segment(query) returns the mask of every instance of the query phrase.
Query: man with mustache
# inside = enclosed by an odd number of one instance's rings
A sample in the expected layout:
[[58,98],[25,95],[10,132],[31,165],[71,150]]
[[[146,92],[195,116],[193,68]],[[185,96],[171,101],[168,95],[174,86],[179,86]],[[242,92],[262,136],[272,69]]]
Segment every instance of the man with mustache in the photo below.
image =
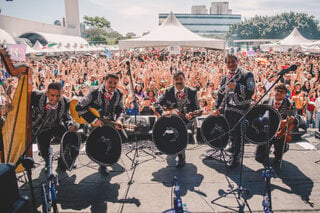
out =
[[229,124],[230,129],[234,128],[230,135],[230,139],[232,143],[231,149],[232,153],[231,159],[227,164],[230,170],[238,166],[239,162],[241,143],[241,129],[240,125],[235,126],[243,115],[249,108],[251,103],[251,98],[254,92],[255,88],[255,83],[253,74],[239,66],[238,65],[238,60],[236,56],[231,54],[226,57],[225,62],[228,68],[228,72],[222,79],[218,92],[218,96],[215,102],[214,107],[215,108],[212,113],[213,116],[219,116],[223,112],[225,117]]
[[[83,98],[79,102],[76,106],[76,111],[78,111],[79,115],[83,117],[88,123],[93,124],[100,127],[104,126],[104,122],[98,118],[89,111],[89,107],[94,108],[99,111],[101,117],[108,120],[114,121],[120,125],[118,126],[122,126],[122,122],[125,110],[123,99],[123,92],[116,88],[119,81],[119,77],[115,74],[110,74],[106,75],[104,82],[100,85],[92,88],[90,92]],[[104,166],[100,165],[99,172],[105,176],[109,174],[108,169]],[[119,131],[120,128],[116,126]]]
[[[196,90],[185,85],[185,76],[182,71],[178,71],[173,74],[173,82],[174,86],[167,88],[160,98],[156,101],[155,105],[155,109],[160,115],[165,116],[169,116],[174,113],[178,113],[184,121],[188,128],[192,127],[193,120],[192,112],[200,109]],[[185,150],[178,154],[179,159],[176,165],[177,168],[182,168],[185,164]]]

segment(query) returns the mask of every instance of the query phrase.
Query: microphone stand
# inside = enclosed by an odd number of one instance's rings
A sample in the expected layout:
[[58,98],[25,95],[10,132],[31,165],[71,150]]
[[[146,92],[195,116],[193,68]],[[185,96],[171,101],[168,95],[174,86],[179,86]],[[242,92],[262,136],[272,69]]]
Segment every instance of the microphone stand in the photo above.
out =
[[[279,74],[278,78],[275,81],[260,99],[250,108],[243,115],[239,120],[229,131],[210,141],[208,142],[210,143],[215,140],[220,139],[231,132],[232,131],[240,124],[241,126],[241,133],[243,134],[241,138],[242,138],[240,147],[241,147],[240,153],[241,152],[242,152],[240,162],[241,162],[240,171],[239,183],[238,188],[234,189],[232,188],[231,184],[229,184],[229,188],[231,185],[231,191],[226,193],[211,201],[211,203],[215,203],[216,200],[218,200],[223,197],[226,197],[226,195],[231,193],[234,194],[234,192],[238,192],[238,196],[236,198],[239,205],[239,211],[243,212],[244,206],[245,204],[249,208],[250,213],[252,211],[251,210],[246,200],[243,196],[244,192],[248,192],[248,190],[242,187],[242,177],[243,163],[245,135],[246,125],[248,124],[246,118],[249,113],[255,108],[270,91],[280,80],[286,72],[281,71],[277,74]],[[241,199],[242,197],[245,203],[241,206],[238,200]],[[269,187],[268,192],[269,194],[270,192],[270,208],[271,206],[271,190]],[[228,207],[223,205],[217,204],[223,207],[228,208]],[[268,137],[270,137],[269,134]]]
[[[135,169],[136,167],[139,163],[143,163],[153,159],[157,157],[151,153],[148,152],[143,149],[145,147],[141,146],[139,147],[138,145],[137,134],[135,130],[134,132],[135,148],[130,150],[130,151],[125,154],[129,159],[132,163],[131,165],[131,169]],[[126,61],[127,69],[127,75],[129,75],[130,79],[131,87],[131,91],[133,95],[133,96],[134,109],[136,109],[138,110],[137,114],[135,111],[134,116],[134,123],[136,127],[137,125],[137,115],[139,112],[139,108],[137,99],[134,88],[133,80],[130,67],[130,62],[128,61]],[[139,149],[141,150],[148,155],[152,157],[152,158],[139,162],[136,158],[140,157],[139,156]],[[129,154],[134,151],[134,154],[132,159],[129,155]]]
[[50,118],[53,112],[52,108],[47,115],[45,119],[38,128],[32,137],[31,141],[27,146],[25,150],[20,156],[17,161],[15,165],[15,169],[16,168],[22,163],[23,167],[26,169],[27,173],[28,180],[31,193],[32,201],[33,212],[36,212],[36,202],[35,198],[33,185],[32,180],[32,171],[31,169],[33,168],[34,162],[33,158],[25,156],[28,151],[34,142],[36,138],[39,134],[41,129],[46,125]]
[[274,175],[272,167],[270,166],[269,149],[269,130],[270,124],[269,119],[264,123],[264,127],[263,130],[265,134],[266,142],[266,162],[264,170],[262,172],[262,177],[264,178],[265,184],[264,195],[262,203],[263,209],[265,213],[270,213],[272,212],[272,208],[271,189],[271,183],[270,181],[271,177],[274,177]]

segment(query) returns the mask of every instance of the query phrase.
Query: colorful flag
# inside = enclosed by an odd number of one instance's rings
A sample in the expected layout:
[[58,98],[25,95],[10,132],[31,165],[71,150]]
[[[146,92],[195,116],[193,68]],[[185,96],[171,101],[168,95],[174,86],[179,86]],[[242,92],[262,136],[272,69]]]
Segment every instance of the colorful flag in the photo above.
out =
[[110,59],[112,59],[112,53],[107,49],[105,49],[105,53],[107,58]]

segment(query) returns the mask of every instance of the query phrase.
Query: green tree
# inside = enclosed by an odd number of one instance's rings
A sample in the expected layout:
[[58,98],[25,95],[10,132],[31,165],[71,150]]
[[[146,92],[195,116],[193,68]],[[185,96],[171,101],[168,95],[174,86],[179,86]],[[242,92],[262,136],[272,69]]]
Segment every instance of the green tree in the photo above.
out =
[[97,28],[91,28],[89,29],[84,31],[83,35],[82,36],[87,39],[89,43],[94,43],[94,44],[98,43],[107,44],[108,42],[106,34],[107,34],[105,30]]
[[238,39],[282,39],[289,35],[292,30],[296,27],[300,31],[302,35],[309,39],[314,39],[320,37],[320,32],[319,23],[314,16],[310,16],[304,13],[298,13],[290,12],[288,13],[283,13],[279,15],[271,16],[256,16],[238,23],[231,26],[229,32],[227,33],[227,37],[229,40]]
[[110,28],[111,25],[109,21],[103,17],[94,16],[96,17],[94,17],[84,16],[84,24],[91,27],[96,28],[101,28],[105,27]]
[[[118,32],[114,31],[109,33],[104,30],[105,27],[110,28],[111,24],[108,20],[103,17],[94,17],[84,16],[84,24],[90,27],[89,29],[85,30],[82,36],[88,40],[88,42],[93,43],[98,43],[107,44],[111,45],[118,44],[119,40],[127,38]],[[127,36],[135,36],[135,34],[133,33],[128,33]]]
[[130,39],[136,37],[136,34],[132,32],[128,32],[125,37],[127,38],[125,39]]

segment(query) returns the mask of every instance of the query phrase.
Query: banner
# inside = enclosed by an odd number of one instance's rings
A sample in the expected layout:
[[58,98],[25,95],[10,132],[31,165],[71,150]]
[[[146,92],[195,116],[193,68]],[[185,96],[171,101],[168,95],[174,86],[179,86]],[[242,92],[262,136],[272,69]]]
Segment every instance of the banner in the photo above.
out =
[[180,46],[168,46],[168,51],[169,51],[171,55],[175,55],[180,54]]
[[25,61],[26,49],[26,45],[22,44],[8,44],[7,47],[8,54],[10,55],[10,59],[14,61]]

